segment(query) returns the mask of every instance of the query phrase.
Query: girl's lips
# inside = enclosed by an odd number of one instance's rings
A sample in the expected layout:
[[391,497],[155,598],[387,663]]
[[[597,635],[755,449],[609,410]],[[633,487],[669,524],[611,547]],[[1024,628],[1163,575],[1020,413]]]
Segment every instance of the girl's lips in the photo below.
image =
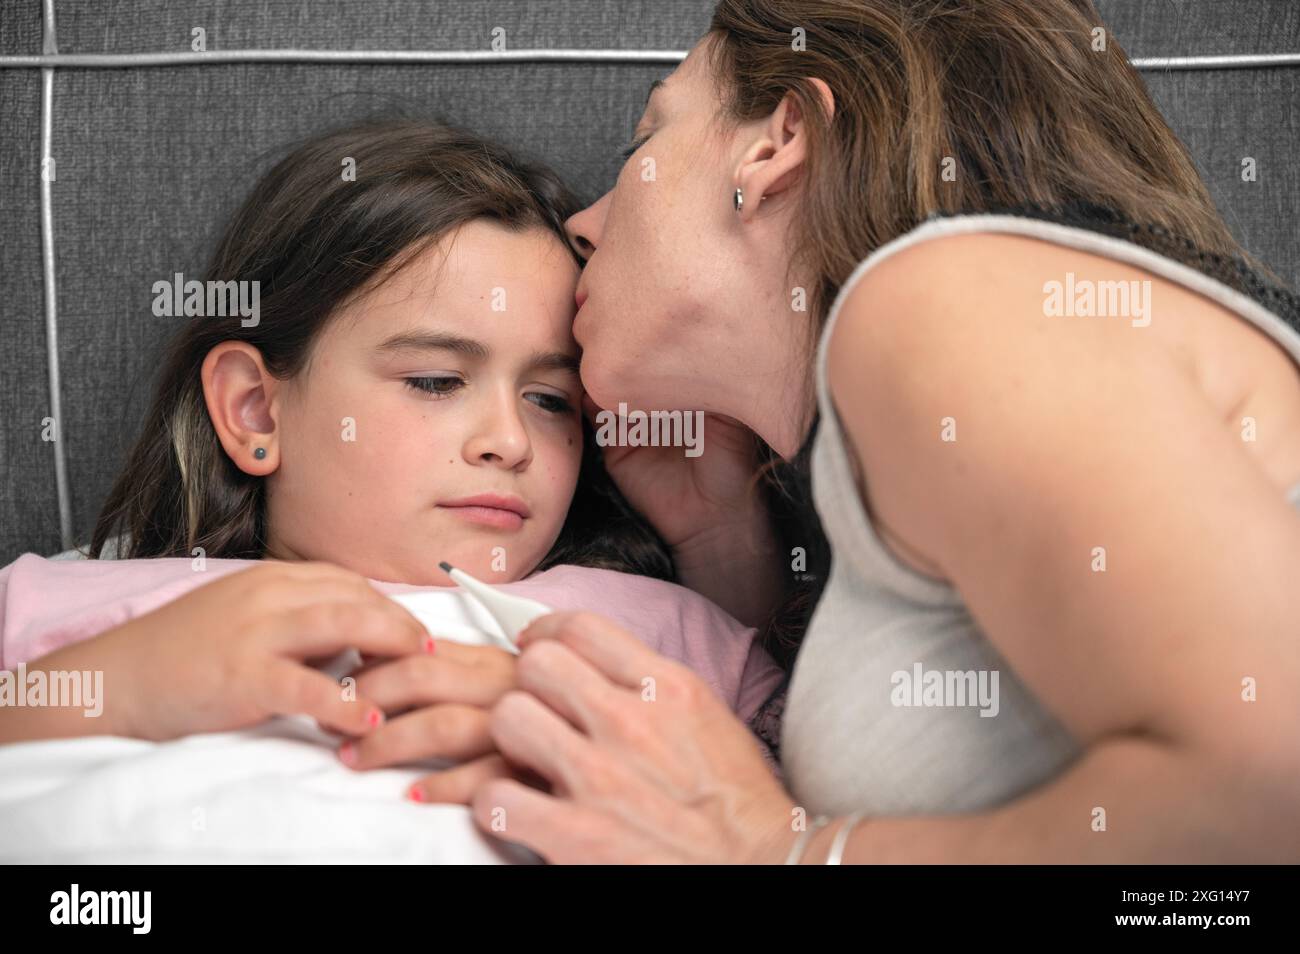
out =
[[524,519],[520,514],[513,511],[499,508],[479,505],[453,506],[446,505],[440,505],[445,509],[461,518],[473,523],[494,528],[508,530],[517,530],[522,527]]

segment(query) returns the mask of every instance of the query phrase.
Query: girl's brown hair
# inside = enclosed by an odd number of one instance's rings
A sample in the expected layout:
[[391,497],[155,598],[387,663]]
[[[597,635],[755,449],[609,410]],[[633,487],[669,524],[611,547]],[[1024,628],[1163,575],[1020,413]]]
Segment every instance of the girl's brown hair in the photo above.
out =
[[[99,558],[115,536],[119,558],[191,556],[198,547],[211,558],[262,558],[267,543],[265,483],[235,467],[220,445],[205,405],[199,368],[208,352],[224,340],[242,340],[257,348],[271,373],[285,380],[304,370],[313,344],[334,312],[353,295],[382,283],[418,253],[466,222],[486,218],[513,230],[545,228],[568,246],[562,223],[582,205],[549,168],[518,159],[500,145],[441,123],[405,119],[373,121],[328,133],[302,143],[260,180],[225,230],[205,275],[208,280],[260,282],[259,321],[250,327],[230,318],[191,318],[170,343],[143,427],[96,523],[89,553]],[[672,566],[663,542],[627,505],[604,470],[590,424],[584,421],[584,453],[574,500],[557,542],[538,569],[569,562],[670,579]],[[355,162],[355,179],[343,178],[345,157]]]
[[[935,215],[1018,209],[1054,210],[1086,207],[1144,227],[1151,234],[1176,237],[1199,256],[1254,265],[1227,229],[1185,148],[1169,128],[1119,43],[1109,34],[1090,0],[719,0],[713,13],[708,38],[709,65],[722,101],[720,130],[769,116],[788,93],[795,97],[810,131],[801,207],[787,245],[796,252],[790,266],[813,279],[808,291],[810,355],[842,283],[871,252]],[[775,514],[786,550],[805,548],[809,572],[792,584],[784,607],[766,635],[770,651],[789,662],[828,573],[829,551],[811,506],[808,480],[811,435],[798,455],[786,463],[764,447],[765,463],[756,476]],[[835,96],[834,116],[828,116],[811,78],[824,80]]]

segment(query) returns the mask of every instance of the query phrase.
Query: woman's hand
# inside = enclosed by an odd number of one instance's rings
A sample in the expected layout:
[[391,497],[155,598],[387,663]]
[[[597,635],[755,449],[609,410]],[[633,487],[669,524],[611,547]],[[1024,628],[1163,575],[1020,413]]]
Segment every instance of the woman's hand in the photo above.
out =
[[[732,419],[706,413],[701,439],[702,454],[689,458],[682,447],[662,446],[604,446],[603,453],[604,465],[624,498],[651,523],[671,549],[689,548],[700,536],[718,529],[734,530],[751,524],[765,513],[751,501],[748,486],[758,466],[758,443],[752,431]],[[599,409],[585,393],[582,406],[594,424]]]
[[473,789],[487,778],[509,775],[510,771],[496,751],[489,732],[489,709],[516,684],[516,655],[499,648],[466,645],[449,640],[436,640],[433,653],[369,662],[354,673],[357,691],[380,706],[388,717],[384,725],[364,737],[343,743],[339,751],[340,759],[352,769],[367,770],[435,758],[453,759],[460,764],[417,780],[407,792],[416,801],[468,804]]
[[[759,464],[758,440],[750,429],[732,419],[706,413],[703,418],[702,453],[689,458],[679,446],[606,446],[602,449],[605,468],[628,502],[653,526],[671,550],[679,582],[711,600],[746,625],[759,626],[770,615],[785,588],[784,562],[777,553],[777,541],[764,495],[750,488]],[[594,424],[599,408],[584,393],[583,409]]]
[[104,671],[104,720],[76,731],[47,731],[36,735],[117,734],[161,741],[196,732],[225,731],[253,725],[275,715],[304,714],[315,718],[323,727],[353,736],[367,734],[383,722],[382,709],[360,691],[352,699],[333,678],[306,665],[308,660],[328,658],[352,646],[374,655],[401,656],[425,652],[430,640],[422,625],[404,608],[377,591],[362,576],[328,564],[269,562],[224,576],[124,625],[45,657],[28,668]]
[[477,786],[471,802],[475,820],[486,833],[530,848],[551,862],[738,863],[782,860],[794,840],[794,804],[765,763],[754,737],[702,680],[685,667],[652,651],[611,621],[591,613],[559,612],[537,619],[519,637],[522,652],[515,669],[520,689],[506,693],[492,710],[488,733],[509,765],[544,780],[551,791],[541,791],[513,778],[488,777]]

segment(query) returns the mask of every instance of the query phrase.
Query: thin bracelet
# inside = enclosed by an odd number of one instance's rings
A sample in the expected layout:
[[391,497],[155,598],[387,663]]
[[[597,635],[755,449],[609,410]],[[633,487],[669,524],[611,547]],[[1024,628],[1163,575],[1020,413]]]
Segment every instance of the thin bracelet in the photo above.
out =
[[842,857],[851,830],[868,812],[860,811],[849,816],[841,825],[836,834],[825,862],[826,865],[841,865]]
[[819,815],[814,818],[811,825],[800,832],[785,862],[786,866],[797,864],[805,849],[805,844],[812,834],[829,823],[830,819],[824,815]]

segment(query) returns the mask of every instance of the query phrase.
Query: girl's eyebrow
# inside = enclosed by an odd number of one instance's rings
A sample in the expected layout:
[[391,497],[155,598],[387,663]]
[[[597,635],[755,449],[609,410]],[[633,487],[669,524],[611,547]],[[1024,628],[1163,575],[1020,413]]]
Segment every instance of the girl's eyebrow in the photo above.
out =
[[486,345],[474,339],[445,332],[423,331],[421,332],[403,332],[391,336],[378,345],[376,350],[381,353],[392,352],[439,350],[447,350],[463,354],[469,357],[484,359],[488,357],[490,352]]
[[580,360],[577,356],[563,352],[545,352],[539,351],[532,354],[527,366],[531,370],[554,370],[572,374],[578,377],[580,366]]
[[[452,351],[474,359],[483,360],[491,356],[491,348],[478,340],[447,332],[429,331],[399,333],[389,337],[377,346],[376,350],[381,353],[439,350]],[[536,351],[530,357],[526,366],[530,370],[556,370],[578,374],[581,360],[576,355],[558,351]]]

